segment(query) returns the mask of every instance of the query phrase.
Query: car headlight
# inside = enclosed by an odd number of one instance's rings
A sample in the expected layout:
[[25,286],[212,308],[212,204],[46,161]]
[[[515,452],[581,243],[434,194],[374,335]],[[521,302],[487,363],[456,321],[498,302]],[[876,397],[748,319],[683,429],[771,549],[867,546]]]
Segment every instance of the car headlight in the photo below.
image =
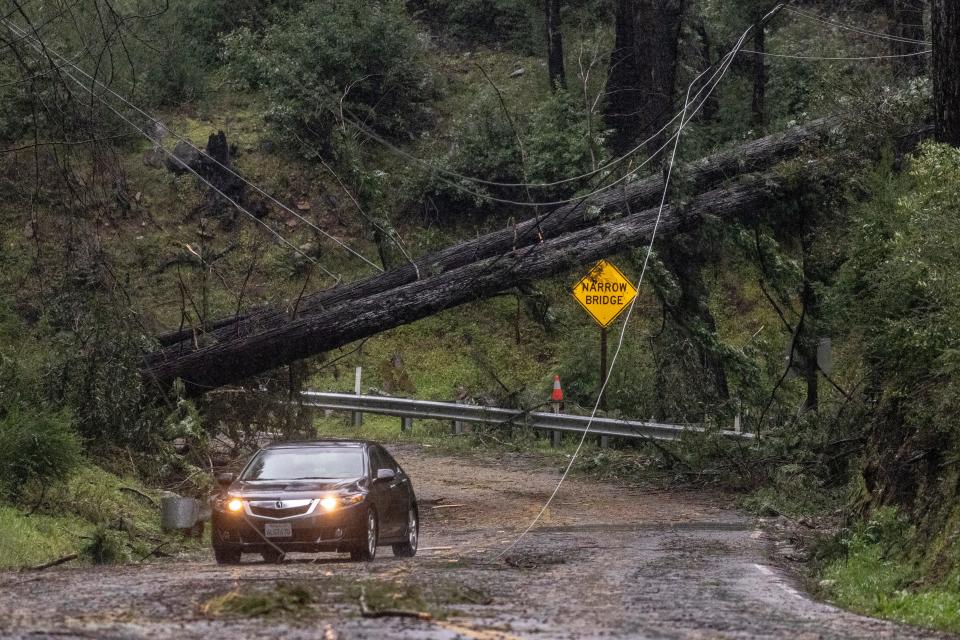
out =
[[224,497],[219,497],[214,500],[213,505],[217,511],[235,513],[242,511],[243,507],[243,502],[240,498]]
[[344,507],[359,503],[364,500],[364,494],[358,492],[357,494],[329,495],[322,498],[319,503],[320,507],[325,511],[329,512]]

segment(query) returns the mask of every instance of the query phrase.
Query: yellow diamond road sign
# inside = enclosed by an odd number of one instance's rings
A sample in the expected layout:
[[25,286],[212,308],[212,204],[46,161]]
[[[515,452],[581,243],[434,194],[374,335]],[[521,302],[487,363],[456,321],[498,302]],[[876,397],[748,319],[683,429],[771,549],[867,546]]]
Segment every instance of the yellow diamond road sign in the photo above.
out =
[[601,327],[608,327],[633,300],[637,294],[637,290],[616,266],[605,260],[600,260],[587,275],[574,285],[572,293],[575,298]]

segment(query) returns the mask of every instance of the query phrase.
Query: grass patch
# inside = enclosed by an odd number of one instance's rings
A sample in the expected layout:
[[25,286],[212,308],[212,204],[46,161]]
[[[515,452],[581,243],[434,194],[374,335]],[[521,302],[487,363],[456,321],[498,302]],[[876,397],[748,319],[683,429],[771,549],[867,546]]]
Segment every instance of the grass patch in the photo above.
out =
[[369,613],[374,615],[385,612],[398,612],[426,614],[434,618],[444,618],[458,613],[453,607],[460,605],[489,605],[492,599],[483,591],[453,581],[433,579],[428,585],[413,584],[397,580],[365,580],[353,584],[348,593],[358,600],[363,596]]
[[247,617],[303,617],[312,611],[312,607],[318,600],[317,594],[312,586],[300,583],[279,582],[269,589],[240,588],[211,598],[202,605],[201,610],[205,615],[216,617],[228,616]]
[[960,584],[954,575],[936,584],[929,584],[923,579],[929,574],[910,552],[918,550],[908,543],[916,536],[913,528],[892,509],[886,508],[877,511],[870,520],[832,541],[833,548],[840,551],[825,562],[821,572],[819,586],[822,595],[837,604],[861,613],[921,626],[960,632]]
[[960,592],[936,588],[930,589],[913,587],[915,568],[907,561],[887,558],[876,545],[853,552],[847,557],[830,564],[823,573],[824,580],[820,583],[827,597],[838,604],[864,614],[881,617],[921,626],[960,632]]
[[322,614],[328,614],[331,606],[342,605],[360,614],[362,597],[365,601],[367,613],[374,615],[387,612],[403,612],[427,614],[432,617],[444,617],[454,613],[451,607],[457,605],[487,605],[492,599],[484,592],[450,580],[432,581],[428,586],[399,580],[351,579],[341,575],[315,583],[293,582],[280,582],[267,586],[245,586],[211,597],[200,606],[202,615],[214,617],[290,618],[303,619]]
[[140,495],[120,489],[127,486],[150,496],[150,491],[134,480],[121,478],[95,466],[89,465],[83,467],[66,481],[49,486],[41,503],[39,492],[27,496],[22,505],[0,505],[0,568],[7,569],[37,565],[73,553],[81,554],[81,562],[114,564],[135,561],[148,557],[153,549],[165,542],[164,551],[168,552],[199,543],[161,532],[159,508]]
[[6,569],[33,566],[80,550],[80,537],[93,530],[89,522],[75,516],[67,515],[54,516],[43,514],[26,515],[21,509],[10,506],[0,506],[0,568]]

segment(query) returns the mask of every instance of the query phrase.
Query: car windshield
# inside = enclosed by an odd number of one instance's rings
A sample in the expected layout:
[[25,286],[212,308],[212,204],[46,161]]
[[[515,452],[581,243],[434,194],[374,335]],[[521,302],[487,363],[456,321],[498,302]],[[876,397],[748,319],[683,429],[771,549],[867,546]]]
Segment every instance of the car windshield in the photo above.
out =
[[241,480],[285,480],[308,479],[340,479],[357,478],[363,476],[363,452],[361,448],[326,448],[315,447],[300,449],[273,449],[261,451],[248,466],[241,476]]

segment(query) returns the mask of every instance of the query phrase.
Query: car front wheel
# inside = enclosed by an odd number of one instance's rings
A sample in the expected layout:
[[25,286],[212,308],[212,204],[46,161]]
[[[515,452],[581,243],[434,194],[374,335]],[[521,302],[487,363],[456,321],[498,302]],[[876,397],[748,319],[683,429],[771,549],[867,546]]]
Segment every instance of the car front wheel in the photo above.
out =
[[351,560],[356,561],[364,561],[369,562],[375,560],[378,542],[378,523],[376,513],[372,510],[367,512],[366,527],[366,533],[365,540],[355,549],[350,551]]

